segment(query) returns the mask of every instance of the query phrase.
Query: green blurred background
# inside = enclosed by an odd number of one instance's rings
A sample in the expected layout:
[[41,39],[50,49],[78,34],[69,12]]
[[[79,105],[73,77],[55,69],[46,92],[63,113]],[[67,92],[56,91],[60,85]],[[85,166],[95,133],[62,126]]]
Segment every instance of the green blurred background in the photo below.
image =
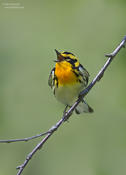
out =
[[[36,1],[14,0],[1,0],[0,3],[0,139],[20,138],[32,136],[47,130],[61,118],[64,106],[56,101],[47,83],[49,74],[54,65],[53,60],[57,57],[53,49],[68,51],[72,52],[80,58],[80,61],[90,73],[90,80],[94,79],[93,78],[106,61],[104,54],[109,53],[115,48],[126,34],[126,0],[77,0],[79,1],[71,0]],[[25,175],[51,175],[77,175],[113,175],[126,174],[126,97],[125,93],[126,85],[126,80],[125,76],[126,72],[126,49],[122,49],[106,72],[103,79],[93,88],[86,98],[89,104],[94,108],[95,112],[91,115],[85,114],[78,116],[74,114],[70,119],[69,123],[65,123],[33,158],[23,173]],[[24,143],[0,144],[0,175],[12,175],[16,174],[16,167],[22,163],[28,154],[40,140],[40,139]],[[17,3],[15,6],[12,2]]]

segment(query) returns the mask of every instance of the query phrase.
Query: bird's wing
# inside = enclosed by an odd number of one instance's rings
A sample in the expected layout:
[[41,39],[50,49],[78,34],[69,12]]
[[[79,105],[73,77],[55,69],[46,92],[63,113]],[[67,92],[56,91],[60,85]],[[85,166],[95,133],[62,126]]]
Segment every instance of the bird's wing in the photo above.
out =
[[87,86],[90,74],[89,76],[89,74],[87,70],[80,64],[78,67],[79,74],[82,78],[84,82],[85,86]]
[[53,88],[55,79],[55,68],[53,68],[50,73],[48,81],[48,85],[52,88]]

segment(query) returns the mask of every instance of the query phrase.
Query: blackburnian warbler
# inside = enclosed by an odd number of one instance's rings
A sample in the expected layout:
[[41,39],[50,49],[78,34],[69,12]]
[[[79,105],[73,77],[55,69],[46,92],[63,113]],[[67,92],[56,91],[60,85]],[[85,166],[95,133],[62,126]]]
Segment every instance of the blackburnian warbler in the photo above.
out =
[[[49,85],[52,89],[55,96],[57,100],[66,105],[66,109],[72,105],[77,99],[80,92],[86,87],[88,83],[89,75],[88,71],[80,64],[77,57],[73,54],[69,52],[61,52],[61,53],[56,50],[55,49],[57,56],[57,60],[55,60],[56,63],[50,74],[48,82]],[[93,110],[84,100],[76,107],[75,112],[78,114],[83,113],[81,112],[92,113],[93,111]]]

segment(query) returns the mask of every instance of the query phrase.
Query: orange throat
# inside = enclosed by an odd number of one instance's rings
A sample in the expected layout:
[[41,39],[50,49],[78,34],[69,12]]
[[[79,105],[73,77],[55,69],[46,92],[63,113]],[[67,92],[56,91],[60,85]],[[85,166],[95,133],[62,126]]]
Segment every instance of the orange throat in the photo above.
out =
[[56,63],[55,72],[55,74],[58,80],[58,84],[60,85],[75,84],[77,82],[77,78],[73,71],[72,72],[71,64],[65,61],[60,62]]

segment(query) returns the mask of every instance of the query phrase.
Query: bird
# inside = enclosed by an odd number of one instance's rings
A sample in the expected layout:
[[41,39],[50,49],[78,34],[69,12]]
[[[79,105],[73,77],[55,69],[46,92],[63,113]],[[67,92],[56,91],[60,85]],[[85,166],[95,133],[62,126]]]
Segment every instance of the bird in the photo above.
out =
[[[57,100],[65,105],[65,108],[64,113],[66,112],[67,108],[72,106],[73,104],[77,99],[81,91],[86,88],[87,85],[89,80],[89,74],[88,72],[80,63],[78,59],[73,53],[65,51],[59,52],[59,51],[55,49],[56,54],[58,59],[54,60],[55,64],[55,67],[51,70],[48,81],[48,85],[50,86],[53,91],[53,93]],[[85,100],[84,98],[75,109],[75,113],[78,114],[80,114],[84,112],[87,113],[92,113],[94,110],[89,106]]]

